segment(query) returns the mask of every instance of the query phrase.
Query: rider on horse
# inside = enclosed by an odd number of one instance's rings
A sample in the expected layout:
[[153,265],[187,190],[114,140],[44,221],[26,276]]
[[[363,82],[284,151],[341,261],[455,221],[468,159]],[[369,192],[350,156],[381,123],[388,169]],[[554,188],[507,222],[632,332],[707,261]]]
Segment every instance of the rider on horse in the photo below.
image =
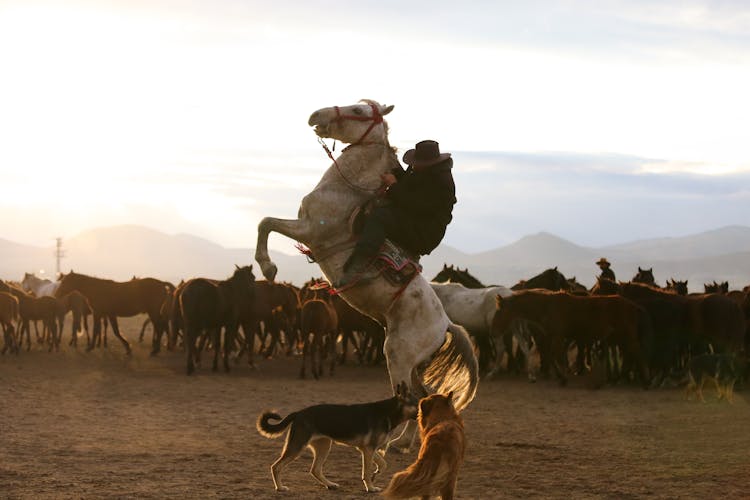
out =
[[440,153],[439,144],[430,139],[418,143],[403,155],[403,162],[409,166],[406,170],[396,167],[393,171],[382,176],[386,189],[383,195],[385,202],[376,207],[367,215],[359,238],[352,254],[344,265],[344,273],[338,286],[349,284],[365,271],[387,238],[414,256],[426,255],[436,248],[444,237],[447,225],[451,222],[453,206],[456,202],[454,181],[451,173],[452,163],[451,153]]

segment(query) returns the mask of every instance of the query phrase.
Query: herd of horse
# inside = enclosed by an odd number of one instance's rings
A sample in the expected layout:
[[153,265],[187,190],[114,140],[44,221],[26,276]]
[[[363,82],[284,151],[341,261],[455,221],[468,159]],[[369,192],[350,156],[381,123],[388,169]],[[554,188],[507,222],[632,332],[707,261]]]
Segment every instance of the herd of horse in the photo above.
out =
[[[130,344],[119,332],[117,317],[146,313],[153,329],[152,354],[160,352],[165,332],[167,348],[174,350],[182,338],[190,374],[207,344],[214,352],[213,369],[218,369],[220,358],[228,371],[230,353],[247,354],[252,365],[258,337],[261,351],[268,356],[285,343],[287,352],[301,351],[303,362],[300,374],[305,377],[308,361],[316,378],[333,357],[338,338],[363,354],[365,344],[385,359],[392,389],[405,385],[411,394],[423,396],[429,391],[454,395],[457,411],[463,410],[475,397],[481,373],[495,375],[504,360],[509,370],[521,370],[525,362],[530,380],[537,376],[527,358],[534,346],[540,357],[539,372],[556,375],[563,384],[571,371],[566,356],[576,349],[575,373],[583,373],[604,365],[611,380],[640,380],[645,386],[680,370],[690,358],[704,352],[728,352],[743,358],[748,349],[748,290],[730,291],[720,283],[703,295],[687,294],[687,284],[670,280],[668,289],[656,288],[651,270],[641,270],[629,283],[599,282],[591,291],[553,268],[511,287],[485,286],[467,272],[448,265],[430,282],[417,272],[402,284],[382,274],[329,294],[318,279],[299,287],[274,281],[278,269],[268,253],[268,237],[273,231],[296,241],[317,264],[329,283],[340,283],[345,263],[357,239],[356,214],[372,204],[384,190],[382,177],[400,164],[388,137],[389,128],[385,118],[395,107],[364,99],[354,105],[320,108],[307,119],[332,162],[312,191],[302,198],[296,219],[264,217],[258,225],[255,259],[265,280],[256,280],[251,266],[239,267],[225,280],[197,278],[175,285],[151,278],[135,278],[123,283],[70,272],[46,287],[55,288],[51,298],[35,297],[12,285],[0,284],[0,317],[7,349],[18,352],[24,334],[30,348],[30,322],[42,320],[49,350],[60,348],[62,318],[69,311],[83,321],[88,350],[105,343],[108,325],[130,355]],[[416,424],[410,420],[394,446],[409,446],[416,434]],[[323,139],[348,144],[335,159]],[[93,335],[89,338],[86,317],[93,315]],[[23,280],[31,286],[32,276]]]
[[[743,356],[750,346],[750,289],[730,291],[727,282],[706,284],[704,294],[687,294],[687,283],[670,279],[664,289],[654,283],[652,270],[642,270],[628,283],[601,279],[589,290],[563,275],[555,266],[512,286],[486,286],[465,269],[446,265],[429,283],[453,323],[462,325],[473,339],[481,372],[491,379],[502,369],[518,373],[526,365],[529,380],[535,380],[539,372],[565,383],[570,374],[587,374],[598,364],[606,369],[608,381],[637,380],[647,387],[682,371],[691,357],[708,352],[725,352]],[[76,346],[79,336],[85,334],[87,351],[106,344],[106,332],[108,327],[130,355],[131,345],[120,333],[117,318],[147,314],[140,338],[150,323],[153,332],[151,353],[156,355],[162,347],[185,350],[188,375],[194,372],[203,350],[213,351],[213,370],[217,370],[222,360],[224,369],[230,371],[230,358],[244,358],[254,367],[254,354],[272,357],[282,350],[288,356],[296,354],[301,358],[300,376],[321,377],[326,366],[332,376],[336,363],[345,363],[348,353],[354,353],[361,364],[383,362],[384,326],[350,306],[321,278],[312,278],[301,286],[255,279],[252,266],[237,267],[226,280],[195,278],[175,284],[153,278],[135,278],[121,282],[70,272],[54,282],[28,274],[18,283],[0,281],[0,320],[4,333],[3,355],[6,351],[18,353],[25,339],[27,350],[31,348],[31,325],[35,326],[38,342],[46,342],[48,350],[59,349],[66,314],[72,314],[69,345]],[[540,363],[528,362],[535,348]],[[93,316],[93,333],[89,335],[89,316]],[[575,353],[575,363],[567,362],[570,353]],[[35,324],[41,322],[41,335]]]

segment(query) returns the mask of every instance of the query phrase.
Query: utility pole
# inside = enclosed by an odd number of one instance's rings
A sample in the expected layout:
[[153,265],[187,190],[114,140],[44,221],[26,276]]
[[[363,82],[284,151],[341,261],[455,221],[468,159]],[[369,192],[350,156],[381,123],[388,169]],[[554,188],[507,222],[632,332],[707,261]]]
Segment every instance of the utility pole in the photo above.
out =
[[65,252],[62,247],[62,238],[60,237],[55,238],[56,242],[55,256],[56,258],[56,277],[60,275],[61,271],[61,259],[65,257]]

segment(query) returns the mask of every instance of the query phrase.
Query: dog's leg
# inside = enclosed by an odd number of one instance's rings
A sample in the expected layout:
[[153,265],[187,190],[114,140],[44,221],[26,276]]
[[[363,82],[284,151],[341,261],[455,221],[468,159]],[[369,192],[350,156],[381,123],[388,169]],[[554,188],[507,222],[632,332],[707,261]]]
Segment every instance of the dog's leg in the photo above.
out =
[[290,489],[281,483],[280,472],[289,463],[296,459],[297,457],[305,447],[307,440],[297,432],[293,421],[287,435],[283,450],[281,456],[271,466],[272,477],[276,491],[287,491]]
[[705,376],[701,376],[700,382],[697,386],[696,392],[701,402],[706,403],[706,401],[703,395],[702,390],[706,381],[706,380]]
[[730,404],[733,404],[733,391],[734,385],[736,381],[733,379],[727,384],[725,393],[727,394],[727,399]]
[[387,449],[394,449],[400,453],[405,454],[410,452],[416,439],[418,427],[416,420],[407,420],[406,424],[401,434],[395,439],[388,443]]
[[367,447],[363,447],[358,449],[362,455],[362,479],[367,492],[378,492],[382,490],[382,488],[377,487],[371,482],[374,475],[374,455],[377,454],[374,449]]
[[330,451],[333,442],[327,438],[320,438],[310,442],[309,445],[313,453],[313,463],[310,472],[312,476],[328,489],[338,489],[339,485],[327,479],[323,473],[323,467]]
[[373,455],[374,461],[377,467],[377,469],[373,475],[379,474],[384,472],[387,468],[387,464],[384,458],[385,450],[377,450]]
[[716,375],[718,376],[712,379],[716,388],[717,394],[717,398],[719,401],[723,399],[724,398],[726,394],[725,393],[726,388],[725,387],[723,391],[719,382],[718,375]]

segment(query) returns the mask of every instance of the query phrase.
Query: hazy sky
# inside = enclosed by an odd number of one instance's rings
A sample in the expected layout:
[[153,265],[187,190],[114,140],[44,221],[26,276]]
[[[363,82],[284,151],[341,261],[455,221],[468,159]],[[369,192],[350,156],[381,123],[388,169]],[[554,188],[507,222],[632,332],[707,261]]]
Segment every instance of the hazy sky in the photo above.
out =
[[[312,110],[369,97],[396,107],[389,117],[392,143],[403,151],[422,138],[433,138],[454,155],[459,204],[445,242],[466,251],[485,250],[542,229],[587,245],[606,245],[644,237],[680,235],[724,225],[750,222],[750,159],[747,124],[750,108],[750,3],[738,1],[527,1],[523,2],[363,1],[181,1],[149,0],[0,1],[0,238],[45,245],[55,236],[70,236],[89,227],[124,223],[143,224],[168,232],[190,232],[228,246],[254,247],[256,222],[264,215],[294,217],[301,196],[312,188],[329,163],[306,123]],[[272,245],[289,252],[290,241],[274,237]]]

